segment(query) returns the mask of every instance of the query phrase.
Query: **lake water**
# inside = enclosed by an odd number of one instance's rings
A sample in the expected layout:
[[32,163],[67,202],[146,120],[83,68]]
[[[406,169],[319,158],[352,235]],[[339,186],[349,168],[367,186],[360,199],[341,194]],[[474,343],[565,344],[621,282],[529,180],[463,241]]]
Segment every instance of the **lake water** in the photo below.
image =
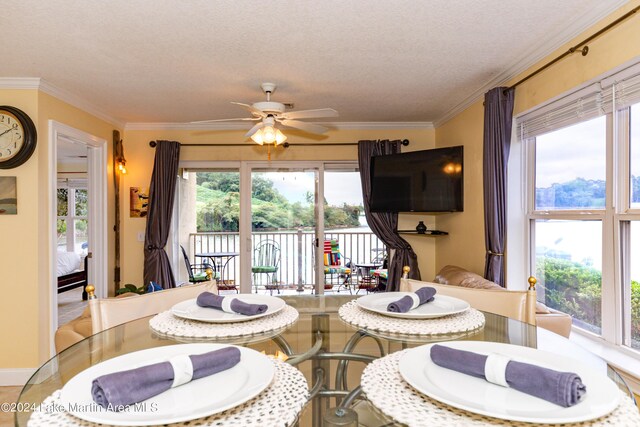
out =
[[0,214],[4,215],[13,214],[17,214],[17,205],[15,204],[0,204]]

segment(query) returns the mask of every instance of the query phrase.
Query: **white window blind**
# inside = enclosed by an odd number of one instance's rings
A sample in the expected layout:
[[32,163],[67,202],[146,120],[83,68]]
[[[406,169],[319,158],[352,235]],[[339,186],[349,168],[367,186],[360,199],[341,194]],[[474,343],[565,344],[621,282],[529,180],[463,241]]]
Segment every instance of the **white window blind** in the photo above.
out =
[[603,104],[602,90],[599,83],[591,85],[548,104],[522,116],[517,120],[520,138],[524,140],[587,120],[605,114],[606,110]]
[[640,102],[640,64],[635,65],[618,72],[602,81],[602,85],[605,89],[604,90],[613,94],[615,101],[615,107],[617,110],[626,108],[636,103]]
[[523,115],[517,119],[519,137],[524,140],[609,113],[613,110],[614,106],[616,110],[624,109],[640,101],[640,63],[635,63],[614,71],[583,88],[552,101]]

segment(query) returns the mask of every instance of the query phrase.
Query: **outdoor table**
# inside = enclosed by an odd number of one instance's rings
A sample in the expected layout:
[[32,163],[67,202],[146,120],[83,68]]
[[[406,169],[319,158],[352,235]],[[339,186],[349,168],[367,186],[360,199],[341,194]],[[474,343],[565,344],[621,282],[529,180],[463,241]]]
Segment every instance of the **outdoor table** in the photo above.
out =
[[361,289],[372,290],[378,286],[378,280],[377,276],[373,275],[371,271],[382,267],[383,263],[355,263],[357,271],[356,280],[358,288],[357,292]]
[[[311,392],[309,400],[299,417],[299,426],[321,426],[325,418],[331,416],[331,407],[359,389],[361,373],[366,364],[373,360],[401,350],[432,342],[448,341],[447,335],[401,337],[381,336],[371,331],[356,328],[339,319],[338,308],[356,297],[352,295],[280,296],[300,313],[298,321],[281,332],[262,339],[258,336],[239,337],[234,339],[195,338],[186,342],[221,342],[249,347],[273,355],[288,355],[288,361],[299,369],[306,376]],[[154,333],[149,326],[149,316],[120,325],[91,336],[59,353],[39,368],[24,387],[19,397],[19,407],[35,407],[79,372],[102,361],[140,350],[183,343],[186,339],[174,339]],[[508,343],[542,349],[562,355],[571,355],[613,379],[625,393],[630,393],[622,378],[601,359],[561,336],[525,323],[485,312],[486,325],[470,335],[454,339]],[[16,426],[26,426],[31,412],[16,412]],[[393,419],[386,419],[387,424],[393,425]],[[366,403],[366,395],[359,397]]]
[[227,282],[225,282],[225,277],[224,273],[227,266],[230,261],[237,256],[239,256],[239,252],[205,252],[201,253],[196,253],[195,256],[202,258],[208,258],[213,262],[214,271],[218,271],[218,265],[220,268],[220,279],[223,284],[228,282],[228,276],[227,278]]

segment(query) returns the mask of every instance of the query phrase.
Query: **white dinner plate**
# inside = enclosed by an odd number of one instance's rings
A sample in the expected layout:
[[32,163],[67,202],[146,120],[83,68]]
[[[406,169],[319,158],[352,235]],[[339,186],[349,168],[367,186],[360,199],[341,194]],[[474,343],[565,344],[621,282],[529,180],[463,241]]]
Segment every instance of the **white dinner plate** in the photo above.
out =
[[386,311],[388,304],[412,293],[409,292],[385,292],[368,295],[361,297],[356,300],[359,307],[369,311],[392,317],[415,319],[419,319],[436,318],[459,313],[467,310],[471,306],[466,301],[456,298],[444,295],[435,295],[433,300],[405,313],[399,313]]
[[457,408],[479,414],[507,420],[542,424],[559,423],[574,423],[594,419],[608,414],[618,406],[620,398],[620,391],[613,381],[606,376],[577,360],[564,356],[527,347],[500,343],[471,341],[457,341],[441,344],[448,347],[484,354],[497,353],[504,354],[516,360],[560,371],[574,372],[579,375],[587,388],[587,392],[579,403],[571,407],[565,408],[542,399],[515,390],[490,383],[483,379],[471,376],[441,367],[432,362],[430,355],[431,344],[411,349],[400,359],[399,370],[403,379],[418,391],[434,399]]
[[198,379],[171,389],[120,412],[107,411],[92,400],[91,387],[93,379],[105,374],[139,367],[168,360],[171,356],[199,354],[231,346],[224,344],[202,343],[175,345],[148,349],[123,355],[92,366],[76,375],[61,390],[61,405],[71,414],[83,420],[110,425],[127,426],[141,426],[173,423],[196,419],[227,410],[243,403],[256,396],[270,385],[275,373],[274,365],[267,356],[249,348],[239,347],[241,354],[241,361],[234,367],[210,376]]
[[175,316],[191,320],[214,323],[229,323],[246,321],[255,319],[273,314],[283,309],[286,305],[285,301],[279,298],[265,295],[249,294],[240,294],[236,296],[232,295],[225,296],[225,298],[236,298],[251,304],[265,304],[269,307],[266,312],[259,314],[250,316],[234,313],[227,313],[217,309],[197,306],[195,298],[180,302],[172,307],[171,311]]

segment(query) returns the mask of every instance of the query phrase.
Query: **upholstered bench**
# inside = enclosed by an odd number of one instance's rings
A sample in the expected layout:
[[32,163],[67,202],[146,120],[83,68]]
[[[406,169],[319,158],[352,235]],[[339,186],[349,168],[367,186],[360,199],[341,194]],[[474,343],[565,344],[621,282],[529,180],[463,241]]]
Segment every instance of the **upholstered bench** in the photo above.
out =
[[[503,290],[505,289],[493,282],[486,279],[479,275],[454,265],[447,265],[441,269],[439,273],[435,276],[434,282],[440,284],[480,289],[494,289]],[[540,327],[551,331],[568,338],[571,331],[572,319],[570,315],[549,308],[542,303],[536,302],[536,325]]]

